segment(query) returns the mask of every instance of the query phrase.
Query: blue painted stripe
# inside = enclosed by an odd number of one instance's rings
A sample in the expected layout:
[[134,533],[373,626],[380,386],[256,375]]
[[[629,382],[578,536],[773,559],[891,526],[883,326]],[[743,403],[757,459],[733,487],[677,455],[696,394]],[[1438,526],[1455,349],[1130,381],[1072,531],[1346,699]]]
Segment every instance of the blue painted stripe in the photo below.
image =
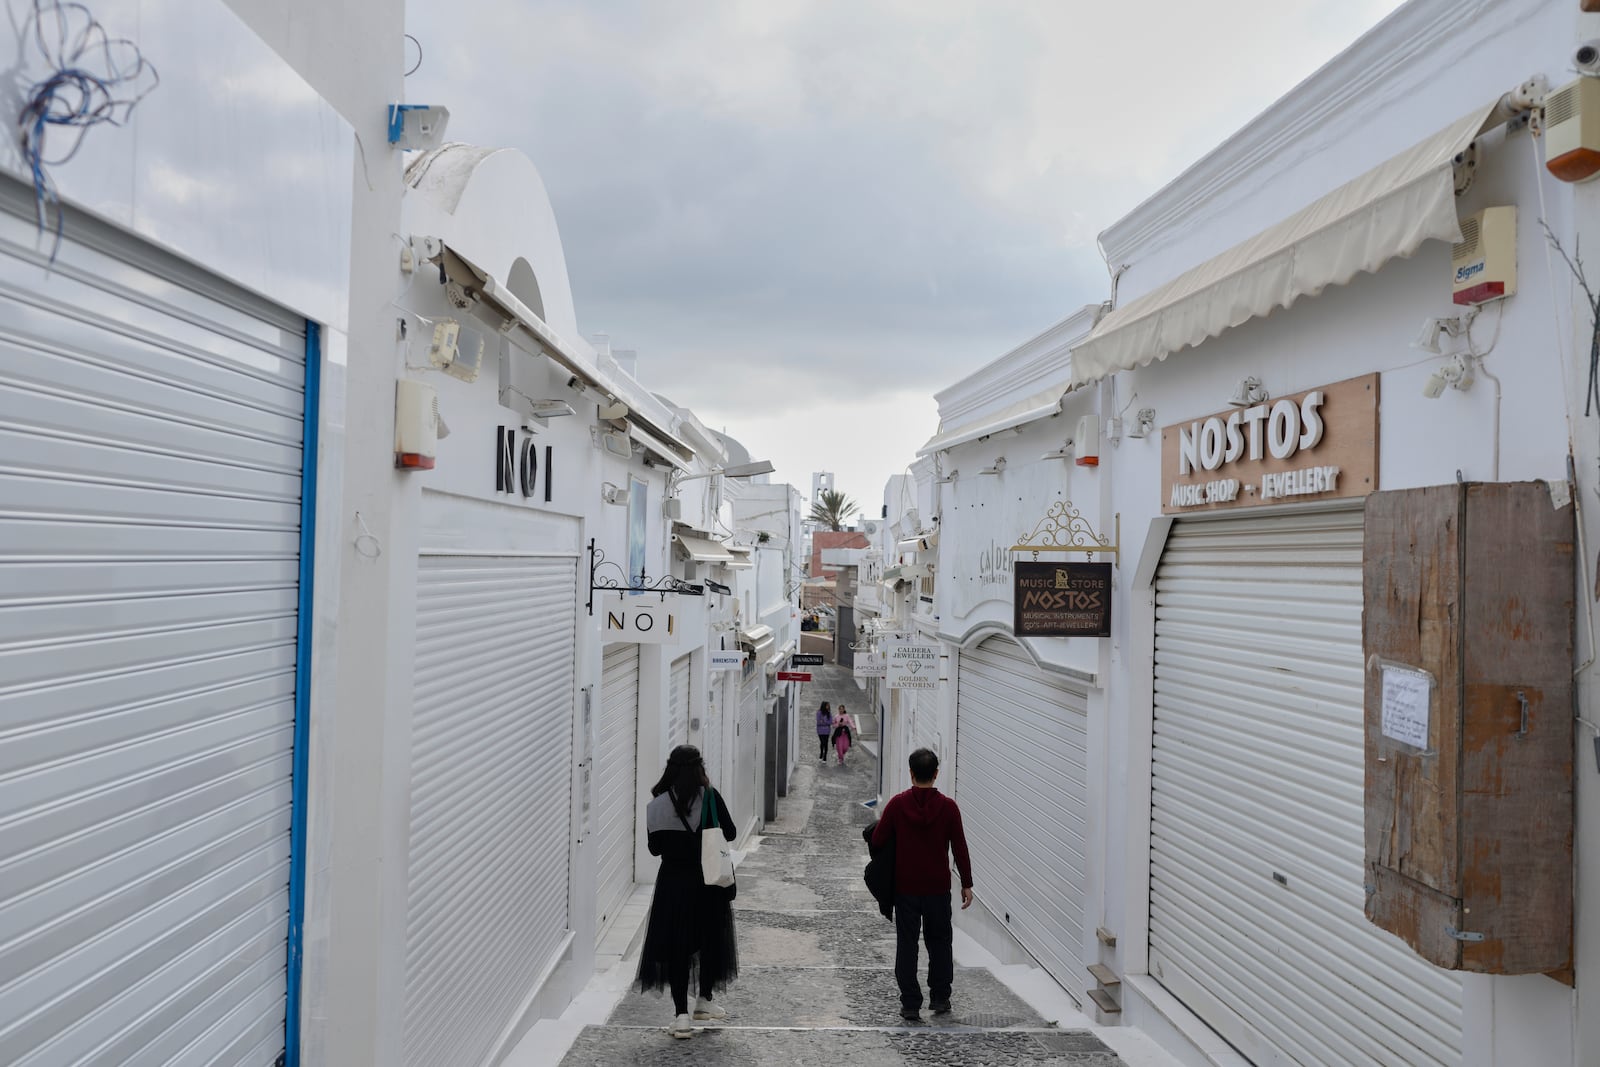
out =
[[302,981],[306,860],[306,821],[311,691],[312,634],[316,518],[318,427],[320,401],[321,341],[319,325],[306,323],[304,410],[302,442],[302,491],[300,522],[292,788],[290,892],[287,965],[287,998],[285,1022],[285,1067],[297,1067],[300,1059],[300,1005]]

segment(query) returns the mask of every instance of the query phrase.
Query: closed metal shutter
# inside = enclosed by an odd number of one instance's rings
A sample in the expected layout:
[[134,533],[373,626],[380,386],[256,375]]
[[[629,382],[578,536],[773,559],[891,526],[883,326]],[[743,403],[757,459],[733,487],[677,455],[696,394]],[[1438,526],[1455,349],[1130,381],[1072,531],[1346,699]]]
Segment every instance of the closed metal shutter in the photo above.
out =
[[934,690],[919,690],[907,690],[911,697],[912,715],[912,750],[925,747],[934,751],[940,758],[942,763],[947,761],[949,754],[941,751],[942,741],[938,718],[938,692]]
[[702,731],[702,750],[708,776],[719,789],[724,779],[723,755],[724,745],[722,734],[724,721],[723,709],[726,703],[726,690],[727,678],[734,672],[712,672],[708,686],[707,710]]
[[475,1067],[485,1062],[499,1036],[555,958],[568,928],[576,567],[574,558],[427,556],[420,557],[414,687],[404,1035],[406,1063],[418,1067]]
[[735,807],[732,813],[742,830],[762,814],[762,793],[760,788],[764,757],[761,746],[760,725],[766,706],[763,672],[758,669],[742,686],[737,713],[736,736],[730,771],[734,788]]
[[[47,274],[34,225],[0,207],[0,1049],[7,1065],[272,1065],[284,1047],[306,332],[302,321],[82,216],[70,216],[59,257]],[[0,198],[11,204],[17,186],[0,181]]]
[[606,647],[603,659],[602,693],[594,783],[598,806],[597,873],[600,929],[615,915],[631,893],[634,883],[634,868],[637,786],[636,777],[639,674],[639,652],[636,644],[614,644]]
[[1173,528],[1157,574],[1154,744],[1152,773],[1150,973],[1257,1063],[1423,1065],[1461,1062],[1461,982],[1454,974],[1433,968],[1363,917],[1363,814],[1362,511],[1346,510],[1177,523]]
[[691,680],[690,674],[691,656],[685,655],[672,663],[670,671],[667,734],[668,751],[677,746],[686,744],[688,740],[688,724],[690,716]]
[[958,679],[956,787],[976,877],[982,880],[982,899],[1024,947],[1071,995],[1084,979],[1083,951],[1085,920],[1087,816],[1086,757],[1087,693],[1039,670],[1015,642],[997,636],[961,653]]

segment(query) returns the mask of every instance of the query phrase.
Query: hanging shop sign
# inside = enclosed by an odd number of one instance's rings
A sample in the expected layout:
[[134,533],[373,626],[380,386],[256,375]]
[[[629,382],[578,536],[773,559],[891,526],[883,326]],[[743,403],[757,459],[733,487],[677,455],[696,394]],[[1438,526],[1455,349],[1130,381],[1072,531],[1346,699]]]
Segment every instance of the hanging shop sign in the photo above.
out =
[[854,678],[865,679],[886,678],[888,665],[886,652],[880,651],[865,651],[856,653],[853,661],[852,672]]
[[1162,434],[1162,509],[1169,514],[1365,496],[1377,490],[1379,374],[1371,374],[1248,407],[1239,407],[1165,428]]
[[886,682],[889,688],[935,690],[938,686],[939,660],[940,656],[939,646],[928,644],[902,643],[890,647],[887,654]]
[[744,650],[710,650],[708,668],[713,671],[737,670],[742,667],[745,657]]
[[647,598],[627,598],[613,593],[601,607],[601,625],[604,642],[624,642],[641,644],[674,645],[679,643],[677,619],[671,606],[663,602],[648,602]]
[[825,656],[820,653],[798,653],[792,653],[790,658],[791,666],[797,667],[804,666],[822,666],[825,662]]
[[1077,562],[1028,562],[1014,561],[1014,633],[1017,637],[1036,636],[1069,637],[1110,637],[1113,575],[1111,563]]
[[794,682],[805,683],[812,681],[812,674],[809,672],[791,671],[778,671],[776,675],[777,680],[781,682]]

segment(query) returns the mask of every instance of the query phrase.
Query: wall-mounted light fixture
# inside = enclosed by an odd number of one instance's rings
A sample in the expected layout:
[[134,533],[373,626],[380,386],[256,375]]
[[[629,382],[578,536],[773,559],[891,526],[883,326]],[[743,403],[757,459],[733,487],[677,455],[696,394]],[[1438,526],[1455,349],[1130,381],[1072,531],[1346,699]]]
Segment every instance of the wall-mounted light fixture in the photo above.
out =
[[1430,400],[1440,397],[1447,386],[1462,391],[1468,391],[1474,383],[1474,371],[1471,356],[1457,355],[1434,371],[1423,385],[1423,395]]
[[605,504],[625,506],[629,503],[629,491],[612,483],[607,482],[602,484],[602,498]]
[[1132,439],[1145,439],[1153,430],[1158,416],[1154,408],[1141,408],[1134,417],[1134,427],[1127,435]]
[[1254,376],[1247,376],[1240,381],[1228,401],[1230,405],[1240,407],[1248,407],[1262,404],[1270,399],[1270,395],[1264,388],[1260,379]]
[[945,484],[952,483],[958,480],[959,474],[959,469],[952,469],[948,474],[936,480],[937,484]]
[[1003,456],[997,458],[991,466],[981,469],[978,473],[981,475],[999,475],[1006,467],[1006,458]]
[[1411,344],[1413,348],[1436,355],[1443,354],[1441,343],[1443,337],[1455,338],[1465,336],[1476,313],[1475,309],[1460,316],[1452,317],[1425,319],[1422,328],[1417,337]]
[[1041,460],[1054,460],[1072,458],[1074,443],[1073,439],[1067,438],[1060,448],[1048,452],[1040,456]]

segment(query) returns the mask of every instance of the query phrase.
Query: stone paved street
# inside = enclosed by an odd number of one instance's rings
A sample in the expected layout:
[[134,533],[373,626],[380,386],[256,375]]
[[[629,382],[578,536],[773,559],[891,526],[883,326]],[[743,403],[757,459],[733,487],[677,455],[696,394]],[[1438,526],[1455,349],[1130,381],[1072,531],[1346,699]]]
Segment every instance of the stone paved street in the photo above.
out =
[[[984,1065],[1038,1064],[1122,1065],[1123,1061],[1092,1032],[1054,1028],[987,969],[957,966],[951,1015],[935,1016],[925,1010],[919,1023],[902,1022],[893,974],[894,929],[879,913],[860,876],[867,856],[859,831],[875,817],[862,803],[875,797],[878,766],[866,747],[853,748],[844,767],[817,759],[813,734],[788,796],[780,801],[780,817],[751,846],[738,870],[739,890],[735,905],[741,953],[741,976],[721,998],[730,1018],[700,1029],[687,1041],[670,1040],[664,1029],[671,1016],[670,998],[627,991],[603,1025],[584,1027],[561,1062],[564,1067],[672,1064],[726,1065],[835,1064],[870,1067],[917,1064]],[[810,716],[822,698],[865,706],[843,669],[816,668],[819,684],[807,685],[800,707],[804,743]],[[621,964],[631,977],[636,954]]]

